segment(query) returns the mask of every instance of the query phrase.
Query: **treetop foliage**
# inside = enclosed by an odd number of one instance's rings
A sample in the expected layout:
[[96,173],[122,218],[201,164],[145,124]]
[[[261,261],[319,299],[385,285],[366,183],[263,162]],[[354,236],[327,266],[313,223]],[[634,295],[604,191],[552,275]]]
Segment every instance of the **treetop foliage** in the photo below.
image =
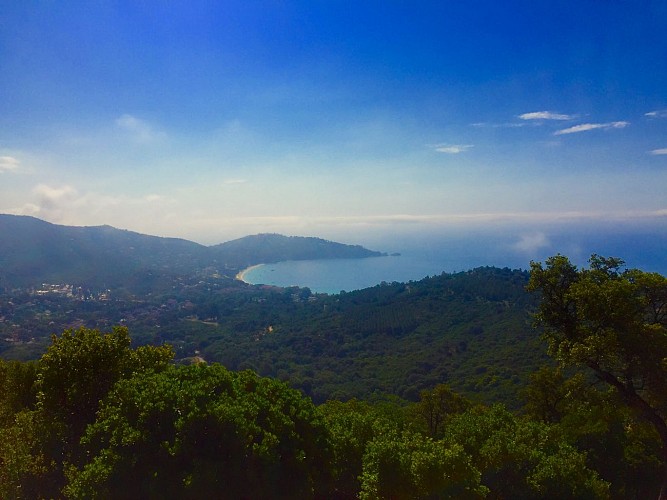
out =
[[579,269],[564,256],[558,255],[547,260],[545,264],[532,263],[529,290],[541,292],[541,301],[536,319],[544,327],[550,353],[562,364],[588,367],[601,382],[609,385],[628,406],[653,426],[660,438],[662,460],[664,469],[661,499],[667,497],[667,278],[655,273],[648,273],[635,269],[623,269],[624,263],[621,259],[592,256],[589,262],[589,268]]
[[[621,261],[593,256],[589,269],[579,269],[558,255],[544,265],[534,264],[528,287],[542,295],[537,316],[552,352],[563,367],[545,366],[533,374],[516,411],[500,403],[488,406],[468,400],[442,381],[420,390],[414,402],[380,394],[365,401],[332,399],[320,405],[282,381],[247,370],[234,371],[215,363],[173,364],[173,349],[166,345],[133,347],[126,327],[68,330],[56,337],[38,362],[0,362],[0,498],[355,498],[649,498],[658,495],[665,466],[664,414],[665,408],[665,279],[658,275],[623,269]],[[375,290],[378,308],[389,307],[393,294],[411,297],[441,286],[438,297],[444,305],[456,287],[491,315],[500,309],[489,296],[500,293],[486,288],[485,295],[474,294],[469,281],[431,280],[423,288],[388,285]],[[337,307],[338,321],[367,309],[361,295],[345,293]],[[406,339],[409,334],[389,332],[383,340]],[[323,335],[318,349],[337,339]],[[481,271],[470,276],[483,281],[490,276]],[[299,341],[296,329],[290,337]]]

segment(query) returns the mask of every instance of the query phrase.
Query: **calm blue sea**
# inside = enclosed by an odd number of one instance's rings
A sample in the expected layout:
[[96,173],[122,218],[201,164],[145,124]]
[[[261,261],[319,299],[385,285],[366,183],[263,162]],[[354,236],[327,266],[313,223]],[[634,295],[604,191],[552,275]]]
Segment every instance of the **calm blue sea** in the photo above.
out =
[[361,242],[364,246],[389,253],[400,252],[401,256],[394,256],[359,259],[292,261],[264,265],[246,272],[245,281],[255,284],[308,287],[314,292],[331,294],[371,287],[383,282],[407,282],[442,273],[463,271],[482,266],[491,266],[528,269],[531,260],[540,261],[558,253],[568,256],[577,265],[584,265],[592,253],[623,258],[629,267],[634,267],[667,275],[667,230],[661,231],[654,228],[619,227],[615,226],[595,227],[551,228],[545,231],[516,228],[502,228],[473,232],[416,234],[402,235],[398,233],[386,238],[377,238],[369,244]]

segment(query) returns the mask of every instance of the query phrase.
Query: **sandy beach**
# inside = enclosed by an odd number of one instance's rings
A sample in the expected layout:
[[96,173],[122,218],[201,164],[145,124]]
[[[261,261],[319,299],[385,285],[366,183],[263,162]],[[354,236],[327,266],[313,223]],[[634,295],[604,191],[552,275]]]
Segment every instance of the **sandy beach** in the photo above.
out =
[[235,277],[235,279],[242,281],[246,283],[247,283],[251,284],[245,280],[245,275],[250,271],[256,268],[263,266],[265,264],[258,264],[251,266],[239,272]]

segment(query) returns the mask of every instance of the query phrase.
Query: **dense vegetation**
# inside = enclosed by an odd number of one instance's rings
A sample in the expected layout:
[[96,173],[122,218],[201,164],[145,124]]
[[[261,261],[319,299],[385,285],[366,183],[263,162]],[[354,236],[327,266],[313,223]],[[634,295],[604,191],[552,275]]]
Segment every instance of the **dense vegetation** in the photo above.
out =
[[[533,373],[513,411],[502,404],[485,405],[471,401],[442,382],[421,390],[412,404],[395,397],[327,401],[321,405],[275,378],[262,377],[249,370],[233,371],[218,364],[172,364],[173,351],[166,345],[131,348],[128,329],[117,327],[105,334],[86,327],[57,336],[37,362],[0,362],[0,495],[4,498],[202,498],[295,498],[649,498],[659,496],[666,460],[662,435],[665,416],[667,364],[667,279],[657,274],[620,270],[620,260],[592,257],[590,269],[579,270],[561,256],[533,266],[529,287],[540,293],[538,319],[544,326],[550,352],[568,371],[548,364]],[[400,285],[385,287],[400,296]],[[429,283],[440,286],[454,275]],[[470,301],[483,302],[478,292]]]
[[660,498],[667,498],[667,279],[656,273],[647,273],[635,269],[620,271],[625,262],[616,258],[605,258],[593,254],[589,269],[579,270],[562,255],[548,259],[544,268],[539,264],[533,264],[530,289],[539,291],[543,294],[537,319],[547,327],[546,332],[550,352],[560,363],[586,367],[602,382],[608,385],[621,400],[651,426],[659,438],[659,453],[663,466]]
[[[251,368],[261,374],[287,380],[318,402],[331,399],[367,398],[374,393],[390,393],[415,402],[421,390],[446,382],[471,397],[479,396],[488,401],[502,401],[511,404],[530,373],[545,361],[545,350],[536,332],[532,329],[529,313],[533,302],[524,289],[528,279],[528,273],[506,269],[481,268],[470,272],[442,275],[407,284],[384,284],[361,291],[297,301],[299,290],[283,291],[282,304],[272,308],[269,301],[249,303],[244,309],[246,316],[238,322],[229,331],[201,324],[199,350],[204,358],[219,362],[233,369]],[[239,326],[249,327],[249,335],[238,335]],[[216,317],[219,324],[227,323],[218,309]]]
[[233,287],[195,280],[150,296],[126,296],[111,292],[105,300],[81,299],[56,293],[0,295],[0,338],[0,354],[7,359],[35,359],[45,350],[51,333],[82,326],[107,330],[116,323],[130,327],[135,345],[169,343],[175,347],[177,360],[199,357],[211,362],[219,362],[232,370],[251,369],[262,375],[284,379],[319,403],[329,399],[369,398],[376,394],[390,393],[415,402],[422,390],[444,382],[468,397],[489,403],[502,402],[513,407],[530,374],[546,361],[546,347],[530,324],[535,301],[525,290],[529,273],[507,269],[481,268],[473,271],[429,277],[417,282],[382,284],[368,289],[331,296],[311,294],[308,289],[251,287],[237,281]]
[[[0,450],[0,495],[4,498],[202,498],[295,498],[327,497],[340,498],[484,498],[600,498],[649,494],[656,490],[655,469],[659,466],[653,431],[618,404],[613,393],[597,391],[582,379],[566,380],[555,370],[545,369],[534,380],[524,415],[513,414],[502,406],[473,405],[443,384],[422,393],[418,403],[403,407],[395,402],[330,401],[316,408],[310,400],[276,379],[259,377],[251,371],[232,372],[219,365],[170,365],[168,348],[147,347],[131,350],[126,329],[117,329],[108,334],[86,329],[63,333],[37,363],[2,362],[0,373],[5,390],[1,401]],[[557,421],[543,416],[545,398],[553,397],[554,381],[560,390]]]

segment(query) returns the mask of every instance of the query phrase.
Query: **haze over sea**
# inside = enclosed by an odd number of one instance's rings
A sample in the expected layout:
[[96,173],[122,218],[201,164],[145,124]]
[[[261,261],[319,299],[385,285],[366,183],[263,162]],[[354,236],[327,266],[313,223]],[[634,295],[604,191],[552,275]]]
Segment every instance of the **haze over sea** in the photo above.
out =
[[372,242],[372,249],[390,253],[399,252],[400,256],[359,259],[293,261],[262,265],[249,270],[244,275],[244,280],[250,283],[287,287],[292,286],[308,287],[314,292],[330,294],[372,287],[383,282],[401,282],[414,281],[444,272],[459,272],[482,266],[490,266],[528,269],[531,261],[543,261],[550,256],[560,253],[567,256],[577,265],[584,266],[592,253],[622,258],[628,267],[667,274],[667,231],[659,228],[617,222],[613,224],[596,224],[521,230],[505,226],[494,229],[485,229],[422,233],[399,231],[391,235],[368,237]]

